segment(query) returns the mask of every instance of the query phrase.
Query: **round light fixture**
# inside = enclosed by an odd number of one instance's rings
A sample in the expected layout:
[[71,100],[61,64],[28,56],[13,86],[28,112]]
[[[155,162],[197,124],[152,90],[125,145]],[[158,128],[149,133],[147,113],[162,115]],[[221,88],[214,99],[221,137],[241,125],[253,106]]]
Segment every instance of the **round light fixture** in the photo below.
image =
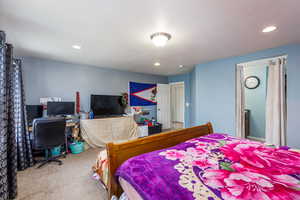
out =
[[278,28],[275,26],[267,26],[269,27],[265,27],[262,31],[264,33],[266,33],[271,32],[276,30]]
[[184,66],[183,65],[179,65],[179,68],[183,68]]
[[72,49],[73,48],[78,50],[81,49],[81,46],[77,45],[72,45]]
[[155,62],[154,65],[155,66],[160,66],[160,63],[159,62]]
[[167,41],[171,39],[171,35],[168,33],[162,32],[158,32],[153,34],[150,36],[150,38],[153,42],[155,46],[160,47],[162,47],[166,45]]

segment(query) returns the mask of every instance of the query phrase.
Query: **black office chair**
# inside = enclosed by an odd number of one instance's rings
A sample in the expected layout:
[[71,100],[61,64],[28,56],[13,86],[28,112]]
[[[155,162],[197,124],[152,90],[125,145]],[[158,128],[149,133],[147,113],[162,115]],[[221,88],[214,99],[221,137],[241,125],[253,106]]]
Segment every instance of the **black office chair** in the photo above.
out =
[[60,165],[62,165],[62,161],[61,161],[57,158],[61,156],[57,156],[53,157],[49,156],[50,152],[49,150],[55,147],[65,144],[66,140],[65,132],[66,122],[64,118],[38,118],[33,120],[33,128],[32,133],[33,135],[32,148],[38,150],[46,150],[46,155],[44,160],[39,161],[37,161],[42,163],[36,168],[39,168],[50,162],[56,162]]

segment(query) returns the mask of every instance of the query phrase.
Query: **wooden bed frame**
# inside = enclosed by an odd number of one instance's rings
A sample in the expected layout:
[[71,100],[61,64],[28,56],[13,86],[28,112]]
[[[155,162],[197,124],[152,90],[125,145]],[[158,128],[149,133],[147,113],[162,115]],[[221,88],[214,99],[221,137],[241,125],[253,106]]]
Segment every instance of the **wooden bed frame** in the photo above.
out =
[[207,124],[190,128],[183,129],[165,132],[158,134],[150,136],[129,141],[130,142],[118,143],[120,144],[108,143],[106,146],[108,156],[109,178],[107,187],[108,191],[108,196],[111,200],[112,195],[120,196],[122,192],[122,188],[118,183],[114,175],[118,167],[125,161],[132,157],[145,153],[174,146],[187,140],[212,133],[213,133],[212,123],[207,123]]

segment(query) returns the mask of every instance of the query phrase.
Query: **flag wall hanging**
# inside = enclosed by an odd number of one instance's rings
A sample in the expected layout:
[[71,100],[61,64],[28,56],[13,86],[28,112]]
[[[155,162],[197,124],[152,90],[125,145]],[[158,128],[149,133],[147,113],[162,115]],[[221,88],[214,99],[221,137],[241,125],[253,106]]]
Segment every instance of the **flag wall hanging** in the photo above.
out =
[[134,82],[129,82],[130,101],[130,106],[148,106],[155,105],[157,104],[156,100],[157,88],[157,84],[140,83]]

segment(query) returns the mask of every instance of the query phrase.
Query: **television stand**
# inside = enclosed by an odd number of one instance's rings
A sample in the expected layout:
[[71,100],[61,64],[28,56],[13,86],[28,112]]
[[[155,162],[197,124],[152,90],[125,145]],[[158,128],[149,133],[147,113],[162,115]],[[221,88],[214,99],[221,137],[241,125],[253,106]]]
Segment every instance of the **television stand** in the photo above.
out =
[[105,117],[107,116],[101,116],[101,118],[93,119],[84,119],[80,120],[80,124],[81,134],[82,138],[92,147],[105,147],[106,144],[110,142],[121,142],[130,140],[138,138],[138,127],[132,116],[123,116],[119,117],[115,116]]
[[123,115],[98,115],[93,118],[95,119],[97,119],[110,118],[123,117]]

